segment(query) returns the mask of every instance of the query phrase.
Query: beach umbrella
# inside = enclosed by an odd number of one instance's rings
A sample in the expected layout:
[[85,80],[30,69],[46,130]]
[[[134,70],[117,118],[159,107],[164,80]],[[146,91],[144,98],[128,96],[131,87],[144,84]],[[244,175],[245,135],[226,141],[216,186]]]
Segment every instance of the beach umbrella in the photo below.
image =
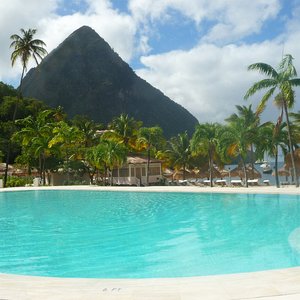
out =
[[166,168],[163,172],[163,176],[169,179],[172,179],[173,177],[174,171],[168,168]]
[[[202,178],[208,178],[210,177],[210,173],[208,167],[207,169],[205,168],[201,168],[197,175],[197,177]],[[212,170],[212,177],[215,178],[221,178],[223,177],[219,170],[217,168],[213,167]]]
[[174,172],[173,176],[173,180],[183,180],[184,177],[186,179],[191,178],[195,178],[195,177],[194,173],[188,170],[184,170],[184,172],[181,168],[181,170],[178,170]]
[[[281,176],[286,176],[284,177],[290,176],[290,172],[284,167],[283,167],[279,169],[278,170],[278,175]],[[273,171],[272,174],[272,176],[275,176],[275,171]]]
[[219,171],[221,175],[222,178],[226,177],[230,177],[231,175],[231,171],[229,170],[224,169]]
[[[294,153],[295,168],[296,168],[298,174],[299,176],[300,170],[300,148],[299,148],[295,150]],[[286,165],[286,169],[292,169],[291,155],[289,152],[286,156],[286,161],[285,159]]]
[[[246,169],[247,177],[251,179],[258,179],[262,177],[260,172],[255,168],[251,169],[253,168],[249,165],[246,165]],[[230,173],[231,177],[236,177],[243,178],[244,176],[244,170],[242,166],[240,165],[237,166],[237,167],[233,169]]]

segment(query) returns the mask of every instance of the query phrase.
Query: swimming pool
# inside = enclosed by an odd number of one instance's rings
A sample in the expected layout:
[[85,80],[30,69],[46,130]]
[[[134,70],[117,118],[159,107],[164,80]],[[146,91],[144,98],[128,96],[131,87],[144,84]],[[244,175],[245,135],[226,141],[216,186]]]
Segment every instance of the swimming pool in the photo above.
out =
[[50,190],[52,191],[0,192],[0,272],[43,276],[105,278],[139,278],[195,276],[244,272],[300,266],[300,196],[283,195],[239,194],[135,192],[69,191]]

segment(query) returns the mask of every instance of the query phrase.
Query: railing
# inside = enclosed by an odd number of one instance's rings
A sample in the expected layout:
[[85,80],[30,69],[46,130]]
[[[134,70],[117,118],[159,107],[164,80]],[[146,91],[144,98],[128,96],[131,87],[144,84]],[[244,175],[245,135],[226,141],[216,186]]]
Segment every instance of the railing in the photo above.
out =
[[[141,186],[143,183],[145,186],[146,182],[146,176],[143,176],[142,179],[140,179],[136,177],[113,177],[113,184],[116,185],[132,185]],[[155,183],[162,179],[162,176],[160,175],[152,175],[150,176],[149,177],[149,183]]]
[[140,184],[140,179],[139,179],[135,177],[113,177],[113,184],[116,185],[133,185],[140,186],[141,182]]

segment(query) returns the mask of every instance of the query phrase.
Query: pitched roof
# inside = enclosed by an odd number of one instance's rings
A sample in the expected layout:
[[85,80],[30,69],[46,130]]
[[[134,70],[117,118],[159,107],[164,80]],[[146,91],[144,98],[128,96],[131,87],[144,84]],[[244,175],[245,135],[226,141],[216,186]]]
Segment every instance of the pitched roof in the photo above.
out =
[[[147,163],[147,158],[140,157],[136,156],[128,156],[127,159],[127,163],[130,164],[143,164]],[[160,163],[163,161],[156,159],[150,159],[150,163]]]

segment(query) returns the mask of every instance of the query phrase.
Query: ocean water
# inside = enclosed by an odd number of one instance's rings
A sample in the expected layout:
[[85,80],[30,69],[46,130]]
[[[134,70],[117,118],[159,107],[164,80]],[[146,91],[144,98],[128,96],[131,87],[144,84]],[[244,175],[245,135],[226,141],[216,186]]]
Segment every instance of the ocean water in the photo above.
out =
[[[276,185],[276,181],[275,176],[274,176],[271,174],[265,174],[264,175],[263,170],[260,166],[260,164],[254,164],[255,168],[261,173],[262,177],[260,180],[259,178],[260,184],[263,184],[263,180],[269,180],[271,186],[272,185]],[[238,166],[236,165],[226,165],[225,168],[227,170],[232,170]],[[279,181],[281,182],[285,182],[287,181],[285,176],[279,176]],[[282,168],[284,164],[283,162],[279,162],[278,165],[278,169]],[[275,163],[273,162],[269,162],[274,172]],[[292,181],[291,178],[289,178],[287,179],[291,182]],[[234,179],[238,179],[240,178],[236,178],[232,177]]]
[[221,194],[118,192],[82,191],[27,191],[25,192],[0,192],[0,273],[8,273],[47,276],[99,278],[142,278],[195,276],[255,271],[300,266],[300,197],[288,195]]

